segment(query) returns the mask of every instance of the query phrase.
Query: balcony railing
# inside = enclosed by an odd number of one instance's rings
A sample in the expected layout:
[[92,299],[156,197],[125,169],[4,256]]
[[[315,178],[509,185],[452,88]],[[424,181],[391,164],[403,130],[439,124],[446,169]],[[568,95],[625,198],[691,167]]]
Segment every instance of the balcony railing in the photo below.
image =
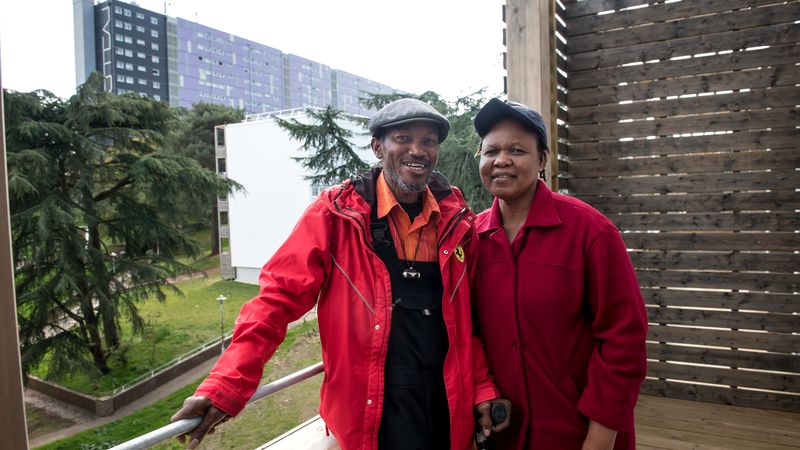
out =
[[[141,450],[150,448],[155,445],[191,431],[201,423],[202,417],[197,417],[190,419],[186,419],[175,422],[128,441],[112,448],[111,450]],[[255,402],[284,389],[323,372],[323,367],[321,362],[313,365],[275,381],[259,387],[247,404]]]

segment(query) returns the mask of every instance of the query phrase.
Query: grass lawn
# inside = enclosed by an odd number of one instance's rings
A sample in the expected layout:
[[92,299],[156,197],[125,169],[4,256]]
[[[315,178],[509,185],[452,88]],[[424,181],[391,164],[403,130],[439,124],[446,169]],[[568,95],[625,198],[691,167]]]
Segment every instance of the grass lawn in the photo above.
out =
[[210,228],[202,228],[190,232],[189,236],[199,243],[201,249],[199,254],[195,260],[186,256],[177,258],[179,262],[189,265],[196,271],[204,271],[219,267],[219,256],[217,255],[210,256],[211,246],[211,241],[212,237]]
[[219,304],[216,299],[221,294],[228,298],[224,305],[224,332],[232,330],[234,321],[243,303],[254,296],[258,289],[255,285],[220,280],[214,276],[175,283],[184,295],[168,293],[166,301],[147,300],[139,306],[140,312],[147,325],[145,334],[133,336],[129,326],[123,325],[122,347],[109,358],[111,373],[103,376],[76,374],[57,381],[61,385],[92,395],[108,395],[116,388],[192,349],[220,335]]
[[26,403],[25,408],[29,439],[44,435],[74,425],[74,422],[49,413],[45,410]]
[[[318,394],[322,376],[319,375],[251,405],[236,418],[220,426],[215,434],[207,437],[200,448],[211,449],[251,449],[263,444],[316,414],[319,400]],[[37,448],[44,450],[69,450],[76,449],[89,450],[109,448],[167,424],[171,415],[180,407],[184,399],[192,393],[201,380],[194,383],[147,407],[112,423]],[[316,321],[310,321],[289,331],[286,339],[266,367],[262,383],[271,381],[318,362],[321,354]],[[176,440],[152,447],[158,449],[183,449]]]

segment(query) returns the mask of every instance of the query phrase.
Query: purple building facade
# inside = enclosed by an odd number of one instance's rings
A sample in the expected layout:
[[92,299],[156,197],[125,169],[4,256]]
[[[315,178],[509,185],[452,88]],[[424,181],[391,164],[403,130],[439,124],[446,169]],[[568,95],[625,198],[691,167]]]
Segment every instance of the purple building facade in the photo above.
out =
[[[359,98],[371,93],[393,93],[392,87],[295,55],[286,54],[277,49],[185,19],[165,16],[118,0],[109,0],[95,5],[93,0],[80,0],[83,11],[94,7],[96,24],[85,24],[84,13],[80,21],[76,17],[76,69],[79,84],[83,83],[93,65],[106,76],[108,90],[119,92],[136,92],[169,102],[173,106],[189,108],[196,102],[220,104],[244,110],[248,113],[259,113],[296,108],[332,106],[350,114],[371,115],[360,103]],[[91,58],[91,45],[81,45],[90,41],[94,43],[96,58]],[[116,28],[120,30],[120,37],[113,34]],[[77,49],[88,48],[81,52],[79,60]]]
[[383,94],[395,92],[387,86],[365,78],[343,71],[335,71],[335,78],[333,97],[333,105],[339,109],[345,111],[363,115],[371,115],[371,111],[363,107],[359,99],[365,96],[365,93],[381,93]]
[[187,20],[175,18],[177,70],[170,73],[170,84],[177,92],[170,92],[170,99],[176,98],[178,102],[170,101],[176,106],[190,108],[192,104],[199,102],[221,104],[254,113],[286,109],[284,99],[283,53],[279,50]]

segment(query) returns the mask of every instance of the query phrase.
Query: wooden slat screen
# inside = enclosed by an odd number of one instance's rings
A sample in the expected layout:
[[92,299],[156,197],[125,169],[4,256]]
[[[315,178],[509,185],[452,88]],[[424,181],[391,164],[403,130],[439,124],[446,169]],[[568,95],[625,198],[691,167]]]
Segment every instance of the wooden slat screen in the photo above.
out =
[[559,148],[551,150],[551,155],[554,153],[559,160],[558,170],[551,184],[554,188],[559,189],[559,181],[564,172],[568,171],[568,150],[566,142],[566,137],[567,133],[566,124],[568,119],[567,92],[568,92],[566,75],[568,70],[566,54],[567,50],[565,45],[567,32],[566,23],[566,11],[562,3],[556,1],[555,16],[556,67],[556,78],[557,108],[558,114],[556,135]]
[[641,285],[649,316],[648,350],[649,372],[642,391],[647,394],[800,412],[800,199],[800,1],[756,0],[655,1],[651,0],[558,0],[558,41],[560,145],[559,189],[594,205],[617,224],[628,247]]

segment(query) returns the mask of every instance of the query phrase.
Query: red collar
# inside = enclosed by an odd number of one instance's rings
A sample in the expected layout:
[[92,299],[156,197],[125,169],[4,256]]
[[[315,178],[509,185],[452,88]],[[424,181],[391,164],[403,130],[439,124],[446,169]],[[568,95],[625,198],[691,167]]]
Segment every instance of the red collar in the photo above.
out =
[[[532,200],[528,214],[522,228],[533,227],[551,227],[560,225],[562,223],[555,206],[555,198],[546,183],[542,180],[538,180],[536,191]],[[499,206],[499,200],[495,198],[491,207],[488,211],[488,218],[478,225],[478,232],[481,233],[491,232],[502,229],[502,218]]]

